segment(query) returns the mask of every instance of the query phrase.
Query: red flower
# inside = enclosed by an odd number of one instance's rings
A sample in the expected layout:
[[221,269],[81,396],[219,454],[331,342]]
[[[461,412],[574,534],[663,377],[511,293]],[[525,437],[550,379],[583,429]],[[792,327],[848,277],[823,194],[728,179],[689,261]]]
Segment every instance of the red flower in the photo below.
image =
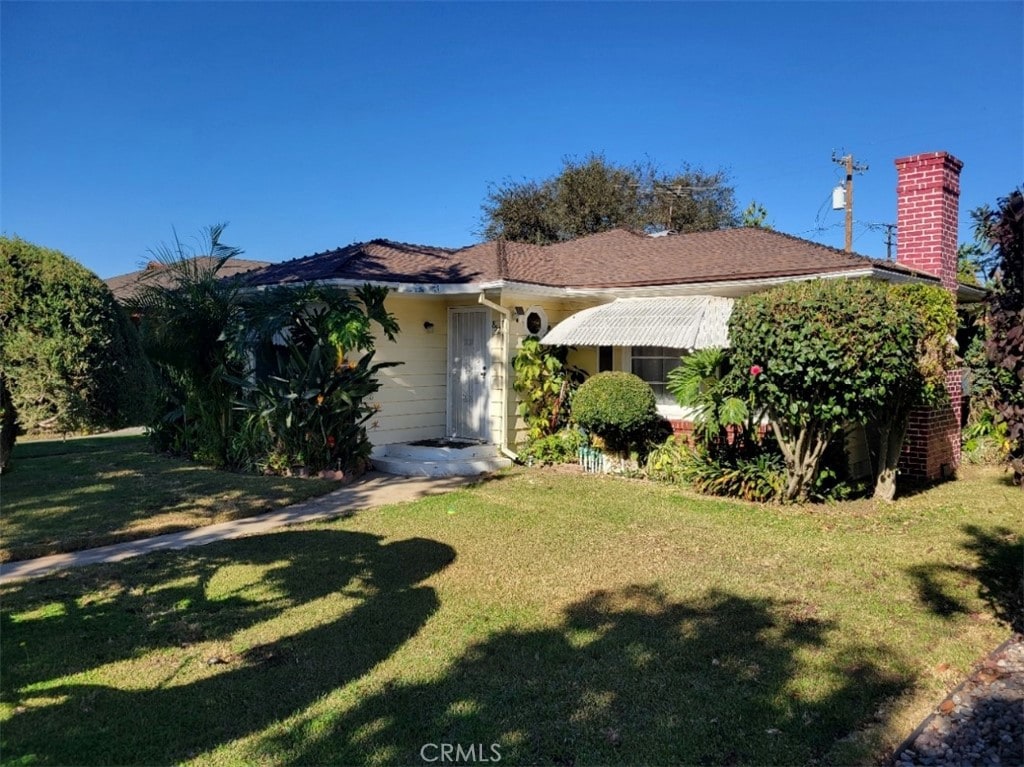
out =
[[334,435],[328,436],[326,441],[328,447],[332,449],[335,447],[336,441]]
[[750,370],[750,374],[755,377],[759,375],[763,372],[763,368],[757,364],[751,366]]

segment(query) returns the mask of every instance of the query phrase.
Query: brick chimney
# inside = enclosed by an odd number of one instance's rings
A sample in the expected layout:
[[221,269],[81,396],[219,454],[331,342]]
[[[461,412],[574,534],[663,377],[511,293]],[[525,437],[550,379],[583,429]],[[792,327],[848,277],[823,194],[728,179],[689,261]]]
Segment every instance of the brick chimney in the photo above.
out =
[[[897,159],[897,264],[939,276],[944,287],[956,294],[957,278],[958,221],[961,161],[946,152],[931,152]],[[952,475],[959,466],[961,455],[961,420],[962,394],[961,371],[947,371],[946,380],[949,402],[939,407],[912,411],[901,459],[900,471],[912,477],[933,480]]]
[[957,284],[958,219],[960,186],[959,176],[963,163],[947,152],[930,152],[897,159],[897,263],[938,276],[949,290],[955,291]]

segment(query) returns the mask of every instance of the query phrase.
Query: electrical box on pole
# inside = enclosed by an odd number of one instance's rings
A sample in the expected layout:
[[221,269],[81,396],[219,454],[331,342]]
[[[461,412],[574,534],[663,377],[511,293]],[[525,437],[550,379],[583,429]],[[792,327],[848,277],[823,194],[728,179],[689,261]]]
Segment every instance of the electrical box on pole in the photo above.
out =
[[832,210],[843,210],[846,206],[846,191],[844,186],[840,185],[834,188],[832,194]]

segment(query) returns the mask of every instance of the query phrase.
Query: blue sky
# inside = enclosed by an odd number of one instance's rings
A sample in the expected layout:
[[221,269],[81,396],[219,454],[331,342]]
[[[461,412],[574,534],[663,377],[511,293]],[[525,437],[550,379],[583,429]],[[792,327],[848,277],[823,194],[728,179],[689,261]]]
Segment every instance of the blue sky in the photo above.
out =
[[856,251],[884,258],[884,234],[866,224],[895,223],[895,157],[944,149],[964,160],[960,239],[969,239],[969,209],[990,202],[1024,182],[1024,3],[412,3],[4,3],[0,14],[0,229],[61,250],[104,277],[139,268],[152,246],[217,222],[230,222],[225,238],[252,258],[276,261],[376,237],[454,247],[475,242],[488,182],[550,176],[566,156],[600,152],[615,163],[651,159],[669,171],[684,163],[729,172],[741,208],[756,198],[778,230],[842,247],[842,212],[831,210],[830,191],[843,175],[830,156],[845,149],[871,168],[855,180]]

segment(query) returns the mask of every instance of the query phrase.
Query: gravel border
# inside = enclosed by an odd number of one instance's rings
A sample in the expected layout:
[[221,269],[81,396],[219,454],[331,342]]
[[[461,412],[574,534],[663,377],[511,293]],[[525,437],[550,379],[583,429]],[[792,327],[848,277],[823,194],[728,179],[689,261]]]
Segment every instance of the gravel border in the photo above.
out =
[[947,767],[1024,767],[1024,635],[1016,634],[997,648],[977,666],[968,679],[955,688],[894,752],[891,762],[895,767],[909,767],[913,765]]

